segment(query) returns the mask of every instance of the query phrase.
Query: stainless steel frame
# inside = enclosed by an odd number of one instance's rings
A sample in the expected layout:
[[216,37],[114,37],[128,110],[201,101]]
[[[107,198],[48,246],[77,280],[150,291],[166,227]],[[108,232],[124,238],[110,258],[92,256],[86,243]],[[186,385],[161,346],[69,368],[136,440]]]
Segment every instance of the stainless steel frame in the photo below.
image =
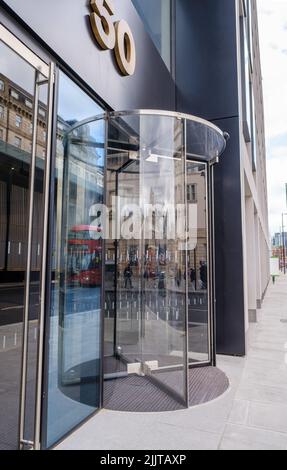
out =
[[122,117],[134,115],[140,115],[161,116],[172,117],[188,121],[192,121],[212,129],[218,133],[222,138],[225,142],[225,145],[223,149],[219,154],[214,156],[215,159],[220,156],[225,150],[226,144],[226,133],[212,123],[206,120],[193,115],[176,112],[163,111],[157,110],[146,109],[144,110],[135,110],[127,111],[109,112],[103,113],[99,115],[93,116],[80,122],[76,124],[70,129],[69,133],[71,133],[78,128],[90,123],[95,122],[99,120],[105,119]]
[[34,102],[33,113],[33,125],[32,148],[32,153],[30,170],[29,197],[29,213],[28,228],[27,251],[26,278],[25,284],[24,305],[23,336],[22,361],[21,389],[20,416],[20,431],[19,436],[20,444],[20,448],[24,448],[24,446],[33,446],[34,443],[28,442],[24,439],[25,423],[26,393],[28,350],[29,318],[30,294],[31,261],[31,255],[32,235],[33,225],[34,203],[35,177],[36,167],[36,157],[37,135],[38,112],[39,100],[40,75],[39,71],[35,71],[35,78]]
[[[23,334],[20,397],[19,428],[19,448],[40,449],[40,436],[42,393],[43,354],[46,280],[47,254],[48,228],[49,197],[50,189],[51,149],[51,136],[53,97],[54,77],[54,71],[55,67],[53,63],[46,64],[2,25],[0,25],[0,40],[4,42],[10,49],[35,69],[34,105],[33,106],[33,129],[30,174],[29,193],[29,212],[27,246],[26,276],[24,298]],[[41,275],[40,312],[38,334],[38,346],[36,380],[35,425],[34,442],[25,440],[25,420],[27,375],[29,320],[30,290],[32,251],[31,253],[33,230],[34,200],[37,148],[37,131],[40,87],[48,84],[48,107],[47,140],[45,174],[44,201],[42,254]]]
[[36,392],[35,415],[35,423],[34,446],[35,450],[40,449],[41,443],[41,428],[42,394],[43,370],[44,335],[46,296],[46,277],[47,265],[48,243],[48,227],[49,215],[50,193],[51,169],[52,137],[53,115],[54,90],[55,74],[55,67],[54,63],[51,63],[49,68],[48,91],[48,111],[47,134],[46,160],[45,175],[44,200],[43,234],[42,251],[41,285],[40,302],[39,333],[38,346]]

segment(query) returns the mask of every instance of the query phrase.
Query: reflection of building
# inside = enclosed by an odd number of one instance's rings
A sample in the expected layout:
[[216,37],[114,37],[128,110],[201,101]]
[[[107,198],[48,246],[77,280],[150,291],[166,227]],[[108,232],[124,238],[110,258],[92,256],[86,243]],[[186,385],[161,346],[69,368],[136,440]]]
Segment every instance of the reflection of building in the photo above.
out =
[[[1,201],[3,209],[1,222],[0,237],[1,250],[0,257],[0,267],[2,271],[2,275],[12,282],[21,279],[24,274],[26,267],[27,246],[26,239],[26,223],[29,213],[28,194],[29,178],[29,166],[31,158],[33,127],[33,96],[28,92],[5,76],[0,73],[0,134],[1,170],[0,183]],[[35,212],[40,215],[43,210],[43,197],[42,193],[43,177],[43,163],[46,153],[46,106],[42,101],[39,108],[38,119],[36,152],[37,158]],[[32,271],[38,271],[40,267],[41,253],[40,216],[33,228],[32,253]],[[10,156],[11,167],[7,166],[8,161],[4,157],[5,153]]]
[[[0,73],[0,139],[30,154],[32,146],[33,116],[33,96],[11,81],[6,77]],[[45,158],[46,144],[46,107],[43,102],[39,108],[38,117],[37,148],[37,156],[44,159]]]

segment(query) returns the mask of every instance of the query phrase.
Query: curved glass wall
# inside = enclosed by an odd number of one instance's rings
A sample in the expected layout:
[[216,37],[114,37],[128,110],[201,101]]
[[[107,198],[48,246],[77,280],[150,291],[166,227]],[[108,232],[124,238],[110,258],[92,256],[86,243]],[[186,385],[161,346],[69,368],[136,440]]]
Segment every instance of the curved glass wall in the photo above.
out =
[[105,122],[97,120],[87,123],[72,131],[73,127],[87,117],[102,112],[101,108],[83,91],[63,73],[60,71],[57,125],[57,147],[51,198],[53,233],[51,253],[51,273],[50,314],[47,320],[46,330],[48,334],[46,352],[46,366],[43,431],[42,436],[45,448],[51,446],[100,407],[101,395],[101,323],[102,289],[102,239],[95,240],[91,222],[93,218],[93,205],[103,202],[104,192],[104,173],[105,157],[104,153],[105,131]]
[[[48,447],[101,406],[108,407],[120,397],[133,403],[133,409],[144,402],[146,411],[158,408],[149,386],[159,389],[170,400],[182,407],[189,406],[189,367],[200,364],[212,364],[213,357],[212,350],[212,259],[210,221],[210,177],[212,165],[225,149],[224,135],[219,129],[203,120],[180,114],[152,111],[109,113],[82,121],[72,118],[79,106],[72,110],[71,102],[61,102],[58,123],[58,154],[56,163],[51,307],[46,409],[48,426],[46,440]],[[61,75],[63,101],[71,83]],[[97,105],[88,98],[86,109]],[[85,102],[86,97],[74,89],[77,96]],[[104,374],[103,394],[101,394],[102,370]]]
[[135,375],[143,377],[155,384],[184,406],[188,406],[188,368],[200,364],[211,364],[213,358],[212,349],[212,259],[210,221],[211,188],[210,179],[212,164],[225,149],[225,138],[220,130],[203,120],[179,114],[151,111],[140,111],[131,113],[112,113],[107,116],[106,167],[106,206],[104,220],[100,221],[105,230],[105,273],[104,370],[108,385],[104,397],[106,406],[120,394],[124,393],[123,381]]

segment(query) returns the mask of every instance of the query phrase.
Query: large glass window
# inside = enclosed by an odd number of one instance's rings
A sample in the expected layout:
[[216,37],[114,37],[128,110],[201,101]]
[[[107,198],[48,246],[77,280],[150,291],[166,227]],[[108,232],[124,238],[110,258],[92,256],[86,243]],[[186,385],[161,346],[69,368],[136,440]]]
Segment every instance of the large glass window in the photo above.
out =
[[169,70],[171,69],[171,31],[172,27],[171,22],[172,4],[172,0],[132,0],[139,14],[143,21],[146,28]]
[[258,141],[257,134],[257,124],[256,120],[255,103],[255,99],[253,87],[251,91],[252,97],[252,146],[252,159],[253,171],[256,171],[257,165],[257,145]]
[[51,308],[49,321],[48,362],[46,409],[46,445],[49,447],[96,410],[100,405],[100,322],[102,274],[102,240],[100,232],[93,223],[95,216],[93,209],[94,205],[103,203],[104,173],[104,122],[100,121],[81,126],[80,130],[73,128],[78,122],[101,113],[101,108],[75,84],[60,72],[59,84],[57,142],[57,149],[54,182],[55,193],[54,200],[52,270]]
[[244,2],[244,8],[241,20],[241,32],[242,52],[241,56],[242,64],[242,99],[243,121],[243,131],[246,143],[251,143],[250,148],[250,159],[252,162],[253,170],[256,171],[257,147],[257,133],[255,112],[256,114],[253,84],[253,56],[254,52],[253,47],[253,39],[252,4],[251,0]]

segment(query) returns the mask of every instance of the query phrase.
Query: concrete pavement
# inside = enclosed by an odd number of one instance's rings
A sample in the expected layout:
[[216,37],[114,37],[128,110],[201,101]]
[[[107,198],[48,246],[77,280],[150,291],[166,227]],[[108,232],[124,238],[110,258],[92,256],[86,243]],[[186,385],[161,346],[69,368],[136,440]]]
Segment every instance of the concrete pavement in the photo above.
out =
[[247,358],[218,357],[218,365],[229,377],[231,386],[226,394],[213,402],[187,410],[167,413],[142,414],[136,413],[122,413],[103,410],[57,447],[58,450],[73,449],[124,450],[177,450],[287,450],[287,276],[281,276],[277,281],[275,286],[270,285],[265,298],[262,310],[258,314],[258,324],[250,324],[248,354]]

